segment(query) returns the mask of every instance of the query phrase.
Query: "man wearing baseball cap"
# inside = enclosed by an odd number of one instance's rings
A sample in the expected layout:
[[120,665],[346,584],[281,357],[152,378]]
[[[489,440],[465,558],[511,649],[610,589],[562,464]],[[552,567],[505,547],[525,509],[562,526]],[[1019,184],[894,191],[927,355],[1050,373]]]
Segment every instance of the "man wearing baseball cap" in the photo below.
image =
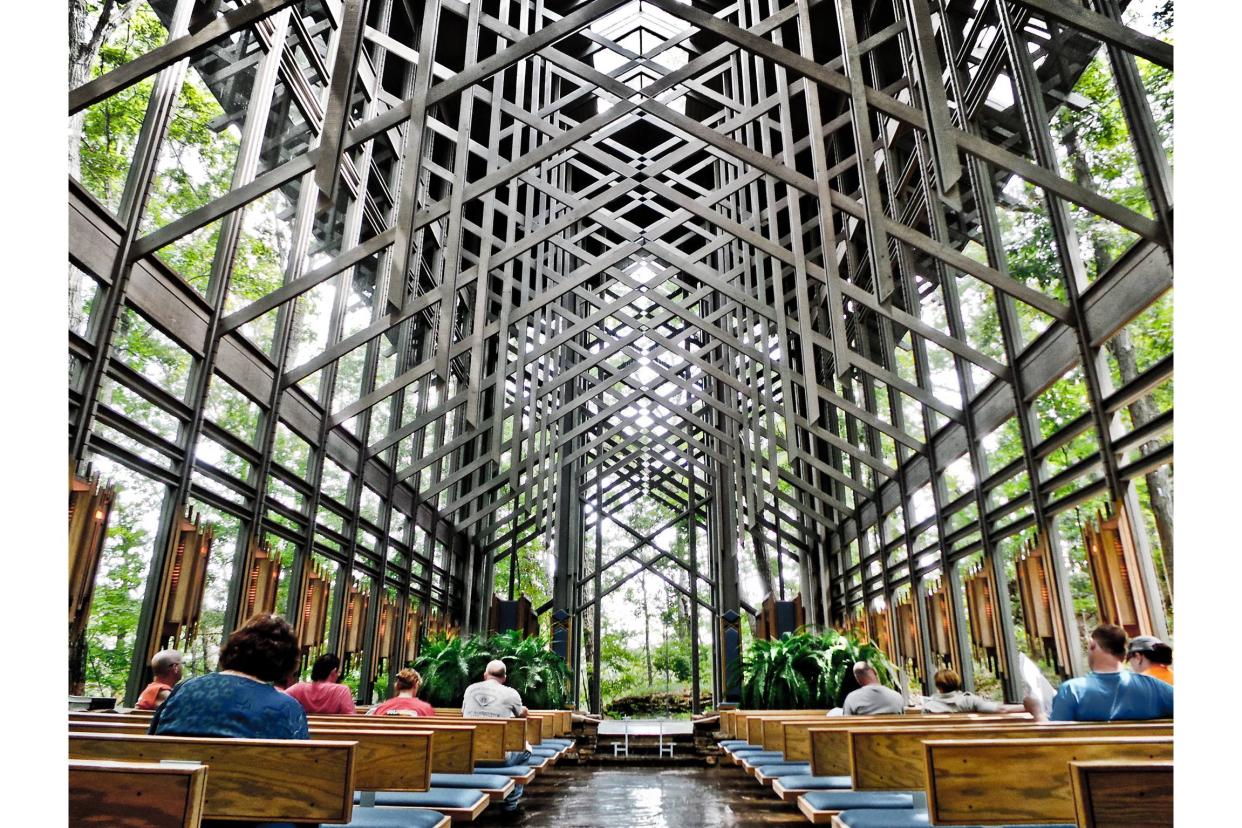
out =
[[1139,636],[1130,640],[1127,650],[1126,661],[1132,671],[1159,679],[1170,685],[1174,684],[1172,665],[1172,651],[1169,645],[1152,636]]

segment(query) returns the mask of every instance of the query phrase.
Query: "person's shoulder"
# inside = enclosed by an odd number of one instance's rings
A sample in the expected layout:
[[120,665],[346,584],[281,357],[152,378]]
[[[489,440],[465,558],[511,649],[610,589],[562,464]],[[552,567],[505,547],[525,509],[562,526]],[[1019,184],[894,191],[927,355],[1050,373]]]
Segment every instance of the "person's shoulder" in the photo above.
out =
[[1134,685],[1162,695],[1167,694],[1171,695],[1173,691],[1174,686],[1156,677],[1140,673],[1130,673],[1129,683]]
[[353,695],[348,685],[338,683],[331,686],[333,687],[332,693],[337,696],[339,696],[343,699],[348,699],[352,704],[353,700]]

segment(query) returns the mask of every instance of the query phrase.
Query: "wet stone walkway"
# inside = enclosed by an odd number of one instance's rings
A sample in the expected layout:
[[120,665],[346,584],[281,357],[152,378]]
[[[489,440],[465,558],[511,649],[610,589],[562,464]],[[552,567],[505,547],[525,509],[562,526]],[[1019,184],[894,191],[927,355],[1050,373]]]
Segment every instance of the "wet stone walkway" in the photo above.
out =
[[491,807],[474,825],[483,826],[504,825],[547,826],[551,828],[693,828],[715,826],[807,825],[794,803],[785,803],[733,765],[688,768],[651,766],[627,768],[601,767],[564,763],[539,776],[523,797],[522,817],[505,820],[496,807]]

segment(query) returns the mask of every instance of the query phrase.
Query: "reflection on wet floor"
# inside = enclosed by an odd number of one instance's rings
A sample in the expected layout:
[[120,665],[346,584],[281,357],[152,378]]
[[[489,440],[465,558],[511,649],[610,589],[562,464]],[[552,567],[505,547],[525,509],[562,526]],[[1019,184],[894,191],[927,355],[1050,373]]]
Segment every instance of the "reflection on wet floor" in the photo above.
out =
[[556,828],[691,828],[714,826],[806,825],[806,821],[794,804],[781,802],[772,792],[733,766],[717,767],[674,767],[644,766],[623,768],[562,764],[541,775],[527,790],[523,805],[524,817],[515,822],[502,822],[498,810],[491,807],[475,825],[515,824]]

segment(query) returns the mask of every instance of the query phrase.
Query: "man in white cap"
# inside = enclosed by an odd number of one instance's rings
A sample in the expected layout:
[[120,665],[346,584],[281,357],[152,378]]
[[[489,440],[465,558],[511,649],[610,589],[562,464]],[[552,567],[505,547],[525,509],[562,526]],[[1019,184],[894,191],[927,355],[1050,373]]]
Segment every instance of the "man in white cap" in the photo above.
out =
[[[520,694],[512,688],[506,686],[507,672],[506,666],[502,660],[492,660],[486,665],[483,680],[466,687],[461,711],[464,718],[488,717],[499,718],[525,718],[529,710],[523,705]],[[508,751],[505,761],[498,763],[478,762],[479,768],[498,767],[509,767],[523,765],[531,759],[530,750]],[[523,789],[522,784],[515,784],[514,791],[503,801],[502,810],[511,813],[516,812]]]

